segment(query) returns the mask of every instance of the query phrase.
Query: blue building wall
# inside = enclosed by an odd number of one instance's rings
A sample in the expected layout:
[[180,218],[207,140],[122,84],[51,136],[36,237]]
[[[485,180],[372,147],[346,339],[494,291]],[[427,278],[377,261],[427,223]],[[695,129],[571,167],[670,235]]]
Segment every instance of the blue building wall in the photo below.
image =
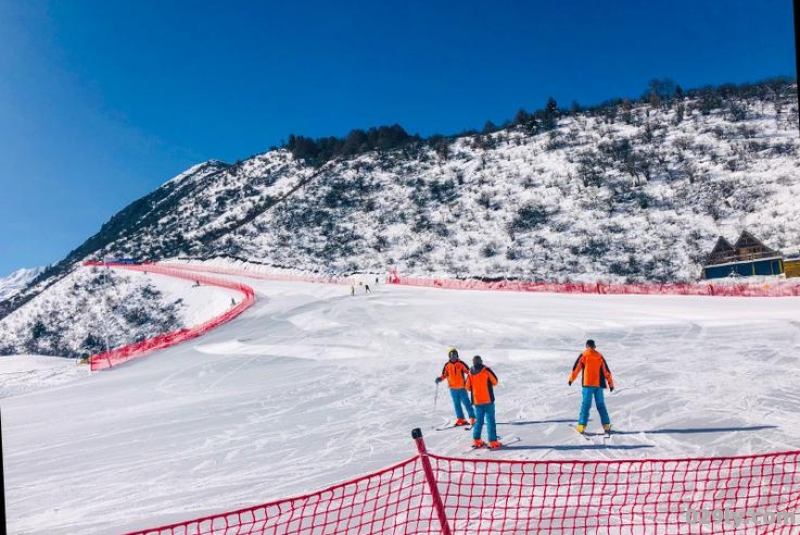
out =
[[776,258],[745,262],[741,262],[718,265],[706,266],[703,269],[704,279],[711,279],[730,277],[732,273],[742,277],[758,275],[778,275],[783,273],[783,263],[781,259]]

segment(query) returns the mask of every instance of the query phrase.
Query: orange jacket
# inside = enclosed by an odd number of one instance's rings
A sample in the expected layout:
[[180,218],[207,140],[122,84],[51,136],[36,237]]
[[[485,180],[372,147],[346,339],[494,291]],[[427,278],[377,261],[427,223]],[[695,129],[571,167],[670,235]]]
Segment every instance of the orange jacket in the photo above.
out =
[[439,379],[443,379],[447,378],[449,387],[453,389],[461,389],[465,388],[466,381],[466,377],[469,373],[469,367],[462,360],[458,360],[455,362],[448,361],[444,366]]
[[471,369],[467,380],[466,389],[471,392],[471,398],[473,405],[480,405],[493,403],[495,399],[493,391],[493,387],[497,385],[498,381],[497,377],[490,368],[483,366],[479,371]]
[[594,349],[588,348],[580,354],[574,365],[569,378],[570,382],[574,381],[580,371],[583,371],[582,382],[582,386],[606,388],[607,385],[613,388],[614,384],[610,370],[602,354]]

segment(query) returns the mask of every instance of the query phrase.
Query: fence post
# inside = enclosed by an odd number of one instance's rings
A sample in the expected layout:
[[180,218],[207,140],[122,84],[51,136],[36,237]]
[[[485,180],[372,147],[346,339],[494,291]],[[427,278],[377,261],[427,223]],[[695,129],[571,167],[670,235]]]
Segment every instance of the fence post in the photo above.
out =
[[451,531],[446,516],[444,507],[433,472],[420,428],[416,428],[412,430],[412,437],[416,443],[426,480],[433,499],[434,505],[443,535],[451,535]]

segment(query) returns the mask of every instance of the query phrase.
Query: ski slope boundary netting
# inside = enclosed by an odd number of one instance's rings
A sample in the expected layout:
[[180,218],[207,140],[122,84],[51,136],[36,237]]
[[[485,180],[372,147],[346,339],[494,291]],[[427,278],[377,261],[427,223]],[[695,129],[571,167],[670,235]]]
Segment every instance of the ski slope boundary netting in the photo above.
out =
[[[403,277],[399,277],[395,271],[391,271],[387,283],[400,285],[449,289],[531,292],[625,295],[675,295],[751,297],[800,297],[800,281],[777,280],[766,283],[755,283],[751,282],[731,283],[622,284],[601,282],[587,283],[580,283],[529,282],[508,280],[492,281]],[[250,269],[202,264],[167,263],[162,265],[181,270],[238,276],[275,281],[289,281],[337,284],[351,284],[351,279],[347,277],[332,277],[324,276],[272,273],[260,271],[258,266],[254,266]]]
[[[800,509],[796,527],[788,524],[757,525],[743,522],[748,511],[792,512],[800,508],[800,452],[733,458],[664,460],[531,462],[525,461],[476,461],[431,457],[453,533],[529,534],[580,534],[661,535],[706,533],[755,534],[791,534],[800,531]],[[713,510],[724,516],[721,522],[710,523]],[[734,512],[741,514],[739,525],[732,521]]]
[[789,513],[800,509],[800,451],[728,458],[610,461],[546,461],[459,459],[428,454],[420,436],[417,440],[420,455],[391,467],[305,496],[280,500],[250,508],[128,534],[133,535],[296,535],[451,534],[512,535],[532,533],[547,535],[687,535],[708,533],[789,535],[800,532],[800,517],[793,526]]
[[259,266],[252,266],[254,269],[245,269],[211,265],[199,264],[183,264],[171,262],[158,265],[188,272],[196,272],[238,276],[256,279],[272,281],[305,282],[331,284],[352,284],[352,279],[348,277],[341,277],[321,275],[307,275],[287,273],[273,273],[259,270]]
[[615,295],[675,295],[749,297],[800,297],[800,284],[787,281],[777,281],[765,284],[749,283],[723,284],[619,284],[596,282],[598,283],[558,283],[511,281],[506,280],[493,282],[473,280],[431,279],[407,277],[390,279],[391,283],[400,285],[454,289],[560,293],[604,294]]
[[190,273],[166,266],[151,264],[143,265],[121,264],[107,264],[100,262],[85,262],[85,266],[104,266],[142,272],[148,272],[192,281],[210,286],[214,286],[234,290],[242,294],[242,299],[234,306],[225,312],[199,325],[189,328],[163,334],[134,344],[130,344],[91,356],[89,360],[92,371],[101,370],[151,353],[157,350],[168,348],[206,333],[218,326],[235,318],[254,303],[254,290],[246,285],[226,280]]

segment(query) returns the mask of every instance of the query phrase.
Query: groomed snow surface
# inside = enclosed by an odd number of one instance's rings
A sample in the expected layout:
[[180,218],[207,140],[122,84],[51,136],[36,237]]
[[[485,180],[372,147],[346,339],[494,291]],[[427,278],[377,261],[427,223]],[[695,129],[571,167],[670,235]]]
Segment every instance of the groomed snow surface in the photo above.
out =
[[[466,362],[478,353],[500,378],[496,392],[499,435],[521,437],[513,450],[470,453],[474,457],[521,459],[623,459],[734,455],[797,449],[800,444],[798,366],[800,351],[800,299],[532,294],[446,290],[379,285],[350,297],[350,286],[238,279],[257,290],[257,303],[239,318],[196,340],[96,374],[81,372],[74,362],[23,356],[0,359],[1,398],[8,526],[13,534],[115,534],[240,508],[318,489],[413,456],[417,452],[409,434],[414,427],[422,428],[429,451],[461,457],[471,438],[463,429],[432,430],[455,417],[447,391],[433,383],[446,360],[445,347],[455,345]],[[586,338],[594,338],[613,371],[618,390],[606,397],[613,423],[622,432],[607,446],[587,442],[567,427],[577,419],[581,388],[567,385],[567,375]],[[227,304],[231,297],[220,291],[218,299]],[[601,427],[594,417],[589,429]]]

